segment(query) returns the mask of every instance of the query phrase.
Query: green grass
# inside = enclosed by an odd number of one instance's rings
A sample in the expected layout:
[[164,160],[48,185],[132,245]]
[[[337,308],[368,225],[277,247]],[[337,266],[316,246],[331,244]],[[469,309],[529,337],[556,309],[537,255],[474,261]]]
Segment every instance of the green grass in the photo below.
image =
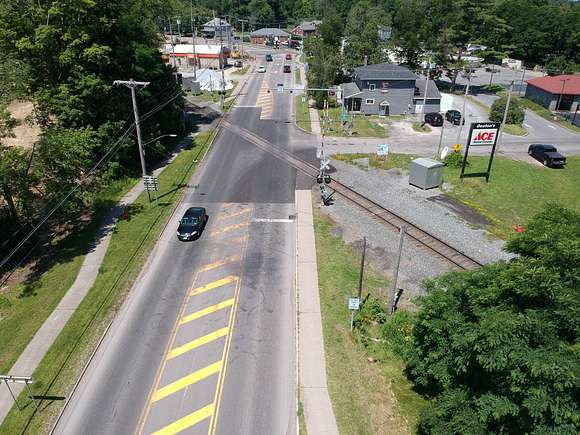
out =
[[418,157],[417,156],[406,154],[390,154],[387,156],[377,156],[376,154],[354,153],[336,154],[331,157],[334,159],[352,164],[356,164],[354,160],[365,158],[369,158],[369,165],[376,168],[387,170],[395,168],[408,169],[412,160]]
[[[213,137],[213,132],[204,132],[195,138],[195,147],[184,150],[178,156],[159,176],[159,206],[148,204],[146,194],[140,195],[137,201],[129,208],[130,216],[128,220],[120,220],[117,225],[96,282],[55,341],[33,375],[35,381],[33,391],[35,395],[67,396],[92,350],[107,325],[116,313],[146,260],[189,179],[197,166],[193,159],[199,159]],[[19,396],[18,400],[23,410],[19,412],[14,406],[0,428],[0,433],[22,433],[26,427],[26,433],[46,433],[64,401],[45,401],[39,407],[40,411],[35,414],[29,398],[24,393]]]
[[[202,91],[199,95],[195,96],[197,98],[203,100],[201,101],[217,102],[221,101],[221,95],[216,88],[215,92],[206,91]],[[237,81],[232,80],[233,87],[225,92],[224,100],[225,99],[231,96],[237,85]]]
[[412,124],[412,129],[415,131],[422,133],[427,133],[432,131],[432,130],[429,125],[426,124],[421,122],[416,122]]
[[468,95],[468,99],[473,103],[478,106],[486,112],[489,113],[490,109],[490,107],[475,97]]
[[306,101],[302,103],[302,95],[296,95],[295,98],[295,118],[297,126],[308,132],[312,132],[308,103],[308,97],[306,97]]
[[232,74],[239,75],[244,75],[249,71],[250,67],[250,65],[247,65],[243,67],[235,70]]
[[[360,137],[368,137],[387,138],[388,134],[387,130],[374,121],[372,117],[367,117],[363,115],[354,115],[352,135]],[[343,124],[340,120],[341,108],[339,107],[328,109],[330,122],[326,123],[323,122],[324,115],[324,110],[318,110],[318,113],[322,128],[324,127],[325,134],[329,136],[337,136],[344,137],[348,136],[347,123]]]
[[301,75],[300,68],[296,67],[295,66],[294,72],[295,70],[295,82],[296,84],[300,84],[301,82]]
[[522,125],[514,124],[506,124],[504,127],[503,131],[507,134],[513,135],[516,136],[526,136],[528,133],[527,129]]
[[111,207],[118,202],[125,193],[131,189],[137,180],[132,178],[124,178],[114,182],[98,194],[95,200],[91,223],[81,229],[75,231],[65,238],[51,244],[49,258],[42,258],[26,279],[17,284],[7,286],[0,295],[0,362],[0,373],[7,373],[40,327],[58,304],[77,276],[90,244],[94,240],[95,234],[104,217]]
[[[502,157],[494,158],[490,182],[486,183],[484,178],[469,178],[459,179],[459,169],[446,167],[444,173],[444,182],[449,184],[450,188],[445,193],[478,211],[490,221],[489,231],[499,237],[504,239],[512,234],[516,225],[525,224],[532,216],[540,211],[545,203],[551,201],[558,202],[580,211],[580,198],[576,187],[580,185],[580,156],[572,156],[567,159],[566,169],[551,169],[536,165],[531,159],[529,163]],[[385,162],[380,161],[375,154],[339,154],[332,157],[352,164],[355,159],[369,157],[370,166],[385,169],[396,167],[407,169],[414,156],[398,154],[390,154]],[[470,158],[466,173],[482,172],[487,168],[488,157],[475,156]]]
[[[349,313],[347,305],[347,298],[357,292],[360,255],[347,246],[340,237],[334,236],[332,223],[316,212],[314,220],[318,266],[318,273],[326,362],[328,388],[340,433],[349,434],[408,433],[415,424],[420,410],[426,402],[411,389],[411,385],[404,375],[402,361],[383,346],[380,357],[373,352],[374,363],[369,361],[370,355],[365,347],[349,331]],[[384,298],[384,289],[388,284],[387,280],[367,265],[364,282],[364,296],[368,293]]]

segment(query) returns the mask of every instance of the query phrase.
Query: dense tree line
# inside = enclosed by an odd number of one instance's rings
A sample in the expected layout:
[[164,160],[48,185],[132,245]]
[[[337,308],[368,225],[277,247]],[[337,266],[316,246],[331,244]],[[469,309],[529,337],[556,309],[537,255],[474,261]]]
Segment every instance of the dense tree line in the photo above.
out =
[[[74,223],[80,210],[90,205],[93,193],[113,179],[128,173],[137,173],[139,162],[134,136],[128,135],[119,141],[110,161],[97,172],[87,175],[90,168],[110,151],[113,144],[133,122],[130,94],[127,88],[112,86],[115,79],[130,79],[151,81],[151,85],[137,93],[142,114],[146,113],[179,92],[172,70],[162,62],[159,50],[161,39],[158,29],[158,17],[172,12],[162,0],[119,0],[114,2],[90,0],[16,0],[0,3],[0,50],[3,60],[0,70],[0,226],[2,230],[2,242],[12,233],[37,221],[46,209],[57,203],[78,183],[83,184],[62,206],[51,224]],[[9,147],[2,143],[2,139],[11,135],[15,123],[6,110],[6,105],[17,98],[34,102],[34,119],[42,129],[41,137],[31,148]],[[144,137],[149,138],[169,132],[179,132],[181,98],[177,98],[143,123]],[[164,151],[158,142],[146,154],[148,159],[156,160]],[[1,247],[4,252],[13,242]]]
[[481,434],[491,433],[514,434],[530,433],[545,434],[571,434],[580,432],[580,355],[578,349],[580,334],[580,213],[552,204],[528,223],[523,234],[519,234],[507,243],[507,250],[517,255],[513,260],[484,266],[478,271],[450,273],[432,281],[427,285],[428,295],[421,299],[419,313],[400,312],[384,324],[384,337],[403,357],[407,364],[407,373],[419,392],[431,399],[419,420],[418,432],[422,434],[443,434],[458,433]]

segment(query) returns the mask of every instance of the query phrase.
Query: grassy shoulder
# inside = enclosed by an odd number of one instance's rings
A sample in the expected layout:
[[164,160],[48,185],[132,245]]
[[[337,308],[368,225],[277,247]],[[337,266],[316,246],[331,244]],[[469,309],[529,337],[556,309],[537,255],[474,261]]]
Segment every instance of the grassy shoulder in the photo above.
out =
[[247,65],[241,68],[237,68],[234,72],[233,70],[232,74],[239,75],[244,75],[249,71],[250,67],[250,65]]
[[580,133],[580,127],[575,125],[570,121],[558,116],[556,118],[551,111],[529,99],[522,97],[516,96],[512,94],[512,98],[519,102],[521,106],[532,111],[546,120],[566,128],[574,132]]
[[[365,137],[388,138],[388,131],[376,121],[376,118],[362,115],[353,115],[353,121],[352,136]],[[318,110],[318,113],[321,124],[324,128],[326,135],[344,137],[349,136],[348,129],[348,121],[343,123],[340,118],[341,114],[341,108],[338,107],[328,109],[329,118],[328,122],[323,123],[324,115],[324,110]]]
[[301,75],[300,68],[296,67],[295,66],[294,71],[295,76],[294,79],[296,84],[301,84]]
[[[317,257],[323,261],[318,261],[318,273],[326,362],[328,387],[340,434],[409,433],[414,426],[419,413],[425,402],[411,387],[403,372],[403,362],[382,345],[380,353],[365,346],[357,332],[349,333],[349,312],[347,304],[348,297],[356,293],[358,284],[359,256],[338,237],[333,234],[333,223],[316,211],[314,221]],[[368,293],[382,299],[387,281],[371,268],[367,266],[364,281],[364,296]]]
[[[146,194],[140,195],[136,202],[128,208],[129,218],[118,222],[95,283],[43,359],[33,375],[35,381],[33,391],[35,395],[48,396],[67,396],[89,356],[94,346],[121,305],[171,214],[174,206],[181,196],[187,182],[197,167],[198,161],[213,139],[213,132],[204,132],[193,139],[195,146],[182,151],[177,157],[159,176],[159,205],[148,203]],[[37,413],[24,392],[18,399],[22,412],[13,407],[0,428],[0,433],[21,433],[26,427],[26,433],[46,433],[63,405],[62,401],[43,401]]]
[[518,136],[526,136],[528,133],[527,129],[522,125],[516,124],[506,124],[503,129],[504,133],[511,135]]
[[[483,215],[491,222],[487,230],[499,237],[506,238],[513,233],[515,226],[523,224],[540,211],[545,203],[551,201],[557,202],[580,211],[580,198],[577,192],[577,187],[580,183],[580,156],[572,156],[567,159],[567,168],[560,170],[547,168],[530,163],[499,157],[494,159],[490,181],[486,183],[484,178],[459,178],[460,168],[446,167],[444,172],[445,194],[469,206]],[[367,154],[339,154],[332,157],[336,159],[355,164],[354,160],[368,157],[370,166],[383,169],[399,168],[407,169],[414,156],[398,154],[390,154],[384,162],[375,155]],[[487,168],[488,157],[471,156],[465,173],[481,172]]]
[[427,133],[432,131],[431,127],[425,123],[420,122],[416,122],[412,124],[412,129],[415,131],[422,133]]
[[312,132],[312,129],[308,104],[308,100],[307,97],[303,103],[302,99],[303,95],[296,95],[295,98],[295,119],[297,126],[308,132]]
[[[222,96],[218,88],[212,92],[210,91],[203,91],[198,95],[194,96],[202,101],[217,102],[221,101]],[[233,84],[232,88],[226,91],[224,98],[225,99],[231,96],[237,85],[237,81],[232,79],[232,84]]]
[[7,373],[43,323],[53,311],[76,278],[90,246],[103,219],[113,205],[117,203],[134,185],[138,179],[126,178],[114,182],[100,193],[95,201],[91,223],[79,230],[73,232],[65,238],[52,244],[50,258],[41,259],[33,268],[29,276],[21,283],[6,287],[0,295],[0,366],[0,373]]

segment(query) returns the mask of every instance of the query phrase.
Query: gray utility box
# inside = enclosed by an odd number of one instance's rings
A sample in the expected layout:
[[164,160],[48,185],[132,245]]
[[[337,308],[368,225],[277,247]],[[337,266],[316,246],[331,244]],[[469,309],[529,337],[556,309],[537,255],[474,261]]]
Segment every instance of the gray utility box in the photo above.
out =
[[444,164],[437,161],[425,158],[419,158],[412,161],[410,167],[409,184],[413,185],[422,189],[428,189],[438,187],[440,186],[442,181]]

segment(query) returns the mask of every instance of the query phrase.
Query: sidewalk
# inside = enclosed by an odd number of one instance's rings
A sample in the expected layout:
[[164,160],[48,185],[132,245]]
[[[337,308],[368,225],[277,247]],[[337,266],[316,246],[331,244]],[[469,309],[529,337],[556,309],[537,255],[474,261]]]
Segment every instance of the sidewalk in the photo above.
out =
[[296,190],[295,195],[297,219],[297,294],[298,306],[297,311],[298,363],[300,398],[303,403],[306,426],[308,433],[319,435],[339,435],[335,417],[327,388],[324,345],[318,283],[317,264],[313,223],[312,199],[310,190]]
[[[50,316],[45,321],[14,364],[9,373],[16,376],[31,376],[68,321],[93,285],[97,277],[101,265],[109,245],[117,219],[121,216],[127,205],[133,203],[144,190],[143,185],[140,181],[134,186],[106,216],[95,237],[94,245],[85,258],[78,274],[74,282]],[[13,398],[5,384],[0,384],[0,425],[14,404]],[[192,137],[188,137],[176,149],[161,167],[153,171],[154,176],[158,176],[168,164],[172,162],[184,146],[190,143]],[[16,398],[25,387],[24,384],[11,384],[10,387]]]

